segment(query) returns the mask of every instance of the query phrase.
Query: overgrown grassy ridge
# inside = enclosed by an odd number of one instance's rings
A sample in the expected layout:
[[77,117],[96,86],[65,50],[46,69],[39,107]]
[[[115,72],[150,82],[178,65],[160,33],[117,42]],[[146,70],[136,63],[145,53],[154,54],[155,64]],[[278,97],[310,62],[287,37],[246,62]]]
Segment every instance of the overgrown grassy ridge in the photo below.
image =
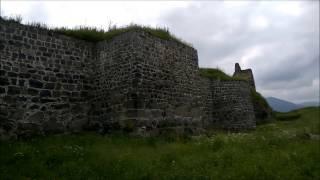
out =
[[[162,27],[152,28],[154,27],[140,25],[136,24],[131,24],[126,26],[120,27],[115,26],[117,25],[109,25],[108,30],[100,29],[93,27],[79,26],[71,29],[66,27],[58,28],[49,28],[46,24],[33,22],[27,24],[27,25],[48,30],[52,31],[72,37],[79,39],[85,40],[91,42],[96,42],[106,40],[110,40],[114,37],[119,35],[123,33],[135,30],[139,30],[147,32],[153,36],[166,40],[170,40],[178,42],[184,44],[188,46],[192,46],[191,44],[187,43],[170,33],[168,28]],[[19,16],[15,17],[1,17],[2,20],[18,23],[22,23],[22,18]]]
[[[265,111],[266,115],[269,113],[273,114],[272,109],[269,105],[265,98],[258,92],[255,92],[257,91],[251,89],[251,97],[254,107],[258,107],[261,110]],[[255,116],[257,117],[255,118],[266,118],[268,117],[263,117],[263,115],[261,114],[257,116],[262,116],[260,117]]]
[[0,171],[1,179],[112,179],[320,179],[320,161],[319,140],[310,138],[308,134],[315,135],[320,135],[319,122],[319,108],[306,108],[298,111],[302,117],[292,121],[274,121],[274,123],[259,126],[255,132],[229,134],[220,132],[210,137],[204,136],[188,139],[140,138],[121,136],[104,136],[88,133],[77,135],[66,135],[41,137],[26,141],[0,142]]
[[94,42],[96,42],[104,40],[110,40],[114,37],[123,33],[135,30],[139,30],[147,32],[152,35],[161,39],[167,40],[171,40],[176,41],[180,43],[187,44],[170,33],[168,29],[164,28],[154,28],[147,26],[143,26],[135,24],[132,24],[127,26],[121,27],[115,27],[115,26],[106,31],[92,27],[88,27],[80,26],[73,29],[63,28],[58,28],[54,29],[54,31],[73,37],[84,40]]
[[228,75],[218,68],[200,68],[199,71],[200,71],[200,75],[203,77],[205,77],[216,80],[244,80],[246,80],[242,78],[232,77]]
[[259,93],[254,90],[251,90],[251,96],[253,100],[254,101],[258,103],[256,104],[258,104],[262,107],[266,108],[270,108],[269,105],[264,97]]

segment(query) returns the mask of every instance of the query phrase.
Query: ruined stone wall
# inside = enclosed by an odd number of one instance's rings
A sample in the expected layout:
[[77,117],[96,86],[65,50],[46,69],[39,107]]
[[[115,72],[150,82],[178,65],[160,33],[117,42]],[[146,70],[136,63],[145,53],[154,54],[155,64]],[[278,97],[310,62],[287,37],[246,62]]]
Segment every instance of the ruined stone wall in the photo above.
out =
[[139,104],[137,111],[137,116],[141,122],[153,119],[152,127],[162,128],[179,127],[188,131],[193,131],[202,126],[201,122],[202,114],[198,87],[196,82],[199,76],[198,61],[197,51],[193,48],[183,44],[172,41],[168,41],[153,37],[147,33],[142,33],[137,41],[138,53],[137,61],[138,65],[137,71],[135,75],[137,83],[134,86],[138,94]]
[[198,75],[198,62],[196,50],[183,44],[172,41],[168,41],[157,38],[144,31],[133,31],[121,35],[108,42],[101,42],[98,46],[98,69],[96,79],[98,89],[96,94],[95,101],[100,110],[99,115],[93,118],[95,122],[100,121],[97,126],[103,126],[105,130],[118,128],[121,129],[133,130],[137,128],[142,128],[147,131],[164,128],[177,127],[197,127],[201,126],[201,112],[199,108],[200,104],[197,87],[195,82]]
[[253,129],[256,126],[254,114],[252,101],[251,100],[250,89],[250,85],[246,81],[233,80],[229,81],[213,81],[211,85],[212,95],[213,101],[212,122],[216,127],[220,127],[224,129],[235,130]]
[[198,133],[204,128],[212,126],[236,130],[255,128],[255,123],[253,109],[250,97],[250,88],[247,82],[241,81],[216,81],[200,77],[198,62],[197,51],[191,47],[173,40],[163,40],[141,30],[134,30],[119,35],[109,40],[96,43],[90,43],[54,33],[43,29],[0,20],[0,138],[23,136],[38,134],[70,132],[77,132],[86,129],[91,129],[106,132],[117,130],[132,132],[153,133],[165,133],[172,130],[184,133]]
[[0,134],[3,136],[25,136],[36,134],[50,133],[72,131],[80,131],[82,127],[87,121],[87,112],[89,108],[87,101],[92,84],[90,77],[91,75],[91,62],[93,59],[93,44],[56,34],[49,31],[16,23],[0,20],[0,123]]
[[127,118],[128,114],[128,109],[130,105],[130,94],[133,90],[133,83],[134,73],[137,67],[135,62],[136,58],[135,48],[135,42],[136,32],[128,32],[115,37],[112,40],[108,41],[99,42],[96,47],[97,57],[94,66],[94,84],[95,88],[93,98],[91,102],[92,106],[92,110],[90,113],[90,127],[96,130],[104,132],[112,130],[118,130],[132,128],[130,124],[123,124]]
[[264,123],[271,120],[271,116],[272,110],[263,96],[261,96],[257,91],[256,93],[254,78],[253,74],[251,69],[249,69],[241,70],[239,63],[236,63],[235,66],[235,71],[233,75],[233,77],[245,79],[247,81],[251,88],[251,94],[254,112],[255,114],[255,119],[258,125],[259,124]]
[[253,74],[251,69],[248,69],[242,70],[238,62],[237,64],[236,62],[235,67],[235,71],[233,75],[233,77],[240,78],[247,80],[252,89],[255,90],[255,83]]
[[214,101],[213,97],[213,93],[212,88],[213,80],[205,77],[201,77],[199,74],[199,78],[197,82],[198,83],[199,91],[201,99],[200,98],[201,103],[202,115],[202,121],[203,127],[211,127],[213,126],[213,122],[212,122],[214,118],[213,115],[213,101]]
[[[254,115],[253,106],[251,99],[250,92],[250,85],[245,81],[233,80],[223,81],[206,79],[208,80],[202,80],[208,84],[209,88],[202,88],[203,94],[207,94],[207,98],[204,98],[204,104],[205,114],[207,114],[207,123],[206,127],[221,128],[229,130],[235,130],[235,131],[255,128],[256,124]],[[208,89],[210,92],[206,92]]]

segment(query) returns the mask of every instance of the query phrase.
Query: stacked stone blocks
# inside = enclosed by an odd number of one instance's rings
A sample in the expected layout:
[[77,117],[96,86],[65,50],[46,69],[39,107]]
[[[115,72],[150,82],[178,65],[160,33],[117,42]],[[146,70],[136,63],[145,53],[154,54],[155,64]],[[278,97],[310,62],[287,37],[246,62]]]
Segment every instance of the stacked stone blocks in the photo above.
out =
[[194,133],[211,126],[221,127],[227,129],[250,129],[255,127],[254,115],[249,90],[249,84],[243,81],[218,81],[200,77],[198,65],[197,51],[193,48],[181,43],[160,39],[140,30],[130,31],[117,36],[110,40],[92,43],[72,38],[43,29],[0,20],[0,116],[0,133],[2,138],[19,136],[24,137],[36,134],[71,132],[77,132],[87,129],[92,129],[102,132],[118,130],[132,132],[141,131],[158,133],[173,128]]

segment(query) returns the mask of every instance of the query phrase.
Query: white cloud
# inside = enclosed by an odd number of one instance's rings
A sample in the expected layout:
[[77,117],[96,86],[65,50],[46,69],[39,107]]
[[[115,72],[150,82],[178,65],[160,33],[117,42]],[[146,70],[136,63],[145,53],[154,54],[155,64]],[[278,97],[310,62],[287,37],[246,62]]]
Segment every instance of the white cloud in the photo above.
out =
[[[312,80],[310,85],[301,86],[300,84],[299,86],[294,88],[294,91],[290,91],[290,88],[292,87],[288,87],[287,84],[282,84],[282,88],[276,89],[256,89],[258,90],[267,97],[270,96],[275,96],[275,93],[277,96],[275,97],[280,97],[285,100],[289,100],[294,102],[296,103],[300,103],[308,101],[319,101],[319,79],[314,79]],[[291,97],[294,96],[294,99]]]
[[301,15],[303,11],[301,2],[295,1],[285,1],[283,2],[282,2],[275,4],[275,10],[286,15],[295,16],[299,16]]
[[223,1],[202,1],[198,2],[180,1],[154,1],[150,2],[144,1],[64,1],[2,1],[1,6],[2,14],[10,16],[20,14],[26,22],[42,22],[56,27],[61,26],[73,27],[79,25],[93,26],[107,28],[110,22],[119,26],[135,23],[147,25],[168,27],[173,34],[192,44],[198,50],[199,62],[200,67],[219,67],[231,75],[234,70],[234,63],[239,61],[242,68],[252,68],[255,77],[257,88],[264,96],[273,96],[296,102],[306,100],[319,100],[319,1],[313,1]]
[[266,17],[262,16],[256,16],[258,17],[253,17],[251,18],[249,26],[255,30],[261,30],[267,28],[269,25],[269,21]]
[[254,61],[255,60],[260,56],[264,55],[263,54],[262,48],[259,46],[255,46],[253,47],[252,47],[246,50],[240,59],[240,64],[241,64],[245,67],[249,67]]
[[244,8],[250,4],[250,2],[248,1],[223,1],[223,2],[225,6],[225,7],[230,8]]
[[[171,2],[163,1],[150,2],[142,1],[122,1],[118,2],[114,1],[46,1],[42,2],[38,1],[4,1],[2,4],[2,8],[6,15],[10,15],[10,16],[18,14],[22,16],[26,22],[31,21],[44,22],[50,26],[60,27],[63,26],[72,27],[82,25],[93,26],[107,28],[110,22],[119,26],[135,23],[144,24],[154,26],[162,26],[156,21],[162,13],[165,13],[173,9],[186,7],[191,2],[175,1],[169,1]],[[47,17],[44,21],[43,14],[44,8],[47,15]]]

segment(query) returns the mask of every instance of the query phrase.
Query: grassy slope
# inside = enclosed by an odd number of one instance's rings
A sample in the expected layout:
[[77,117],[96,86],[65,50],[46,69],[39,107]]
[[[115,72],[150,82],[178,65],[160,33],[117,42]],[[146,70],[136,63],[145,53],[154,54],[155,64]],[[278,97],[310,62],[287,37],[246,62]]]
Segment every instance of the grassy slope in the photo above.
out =
[[228,75],[224,72],[221,70],[217,68],[199,68],[200,74],[203,77],[205,77],[216,80],[220,79],[221,80],[244,80],[246,79],[236,77],[232,77]]
[[144,26],[135,24],[132,24],[127,26],[121,27],[114,27],[106,31],[92,27],[82,27],[82,26],[71,29],[65,28],[55,28],[54,31],[59,33],[79,39],[80,39],[92,42],[98,42],[104,40],[110,40],[114,37],[126,32],[138,30],[144,31],[154,36],[164,40],[172,40],[186,45],[191,46],[191,45],[179,39],[169,32],[169,30],[165,28],[153,28],[148,26]]
[[301,118],[290,121],[277,121],[273,123],[259,126],[255,132],[233,134],[219,133],[211,137],[196,137],[186,140],[170,140],[162,138],[139,138],[119,136],[102,136],[94,134],[69,135],[42,137],[27,141],[5,142],[0,142],[0,174],[3,179],[31,178],[42,179],[85,179],[89,178],[134,179],[204,179],[209,178],[224,179],[320,179],[320,161],[319,140],[309,139],[306,133],[320,134],[319,123],[319,108],[307,108],[299,111]]
[[[97,42],[105,40],[110,40],[116,36],[126,32],[139,30],[144,31],[148,33],[153,36],[157,37],[164,40],[168,40],[175,41],[182,44],[192,47],[192,45],[178,38],[174,35],[170,33],[168,28],[164,27],[156,27],[156,28],[149,26],[134,24],[130,24],[126,26],[118,27],[114,25],[108,27],[108,30],[101,29],[94,27],[80,26],[73,28],[62,27],[60,28],[49,28],[46,24],[34,22],[30,22],[32,23],[27,23],[27,26],[30,26],[51,31],[68,36],[87,41],[92,42]],[[15,17],[0,17],[0,20],[21,24],[23,17],[17,16]]]

